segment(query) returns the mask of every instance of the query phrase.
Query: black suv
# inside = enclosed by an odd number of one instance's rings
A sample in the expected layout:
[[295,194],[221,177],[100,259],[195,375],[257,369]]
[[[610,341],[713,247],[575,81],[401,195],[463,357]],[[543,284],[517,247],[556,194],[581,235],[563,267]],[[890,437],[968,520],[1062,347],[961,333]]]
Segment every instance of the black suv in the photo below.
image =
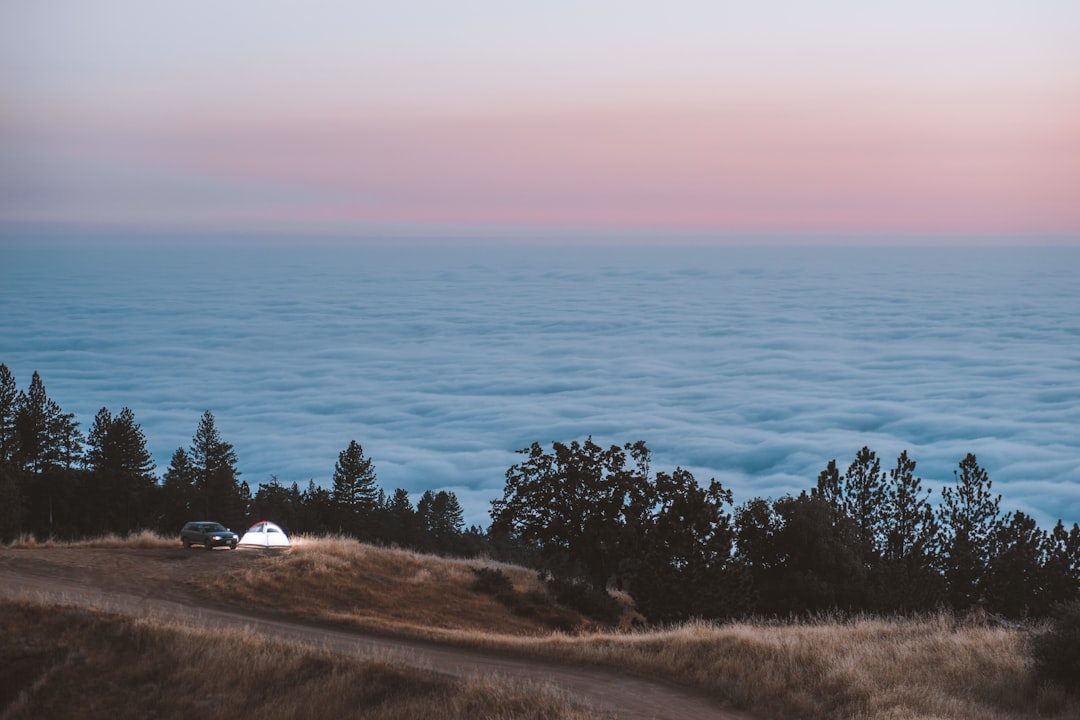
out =
[[193,545],[203,545],[205,549],[210,550],[218,546],[226,546],[230,549],[235,549],[239,539],[238,535],[227,529],[219,523],[210,521],[187,522],[181,530],[181,539],[184,547],[189,548]]

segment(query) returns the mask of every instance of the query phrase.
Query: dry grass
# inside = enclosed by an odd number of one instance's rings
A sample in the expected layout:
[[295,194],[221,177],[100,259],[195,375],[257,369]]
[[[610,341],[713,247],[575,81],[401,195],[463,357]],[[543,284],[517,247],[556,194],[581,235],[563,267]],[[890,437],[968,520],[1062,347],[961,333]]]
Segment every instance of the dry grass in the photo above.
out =
[[[447,641],[621,668],[703,689],[722,701],[766,717],[913,720],[927,718],[968,718],[1007,719],[1080,717],[1080,705],[1053,689],[1036,687],[1027,667],[1027,632],[999,628],[957,627],[948,614],[913,620],[863,619],[796,624],[754,623],[722,624],[692,623],[669,629],[633,632],[600,632],[581,619],[574,632],[552,632],[550,625],[520,616],[469,589],[476,563],[371,547],[346,539],[302,539],[290,553],[264,561],[217,582],[247,602],[261,594],[322,619],[440,639]],[[520,594],[543,593],[534,573],[521,568],[485,562],[509,576]]]
[[762,717],[817,718],[876,718],[892,720],[959,718],[1007,719],[1080,717],[1080,702],[1068,699],[1060,690],[1036,686],[1027,668],[1026,632],[996,628],[955,627],[951,617],[943,615],[916,620],[865,619],[801,624],[742,623],[726,625],[692,623],[668,630],[627,634],[600,633],[527,642],[539,654],[619,666],[695,686]]
[[[1027,631],[982,627],[958,627],[948,614],[913,620],[854,619],[793,624],[761,623],[710,624],[690,623],[676,627],[632,632],[598,631],[577,614],[555,607],[532,571],[499,563],[447,559],[364,545],[346,538],[298,538],[290,551],[228,554],[230,568],[206,582],[234,603],[337,624],[538,656],[614,667],[702,689],[721,701],[765,718],[920,720],[943,718],[1001,720],[1061,719],[1080,717],[1080,703],[1055,689],[1037,686],[1028,670]],[[470,590],[478,566],[497,569],[511,579],[519,606]],[[553,632],[552,627],[572,627],[572,632]]]
[[124,618],[89,610],[0,601],[0,687],[0,720],[53,720],[107,718],[111,720],[247,717],[321,720],[332,717],[362,717],[374,720],[403,720],[424,717],[457,719],[497,718],[588,720],[597,716],[571,704],[554,690],[508,683],[456,679],[381,662],[347,658],[304,647],[266,640],[244,631],[206,630],[190,626]]
[[62,541],[50,539],[40,540],[32,535],[22,535],[6,547],[14,549],[86,548],[123,548],[144,549],[168,547],[175,547],[179,542],[177,537],[166,537],[154,532],[144,530],[124,536],[111,534],[79,541]]
[[[373,631],[446,639],[476,632],[515,636],[549,634],[553,628],[571,629],[586,626],[584,617],[554,603],[532,570],[485,560],[458,560],[425,555],[407,550],[380,548],[341,537],[319,538],[297,537],[287,552],[262,552],[259,560],[211,579],[211,589],[234,602],[306,618],[340,623]],[[509,577],[513,585],[515,602],[509,604],[470,589],[476,578],[473,567],[496,568]]]

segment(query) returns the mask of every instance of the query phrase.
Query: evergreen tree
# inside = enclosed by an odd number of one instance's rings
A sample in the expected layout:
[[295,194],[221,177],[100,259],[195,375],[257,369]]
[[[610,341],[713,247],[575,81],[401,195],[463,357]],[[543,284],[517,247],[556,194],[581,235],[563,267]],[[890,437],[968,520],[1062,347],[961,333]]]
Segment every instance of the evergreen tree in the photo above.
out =
[[370,526],[371,515],[376,506],[378,491],[372,459],[365,457],[361,444],[352,439],[346,449],[341,452],[335,467],[331,497],[337,515],[339,530],[358,536],[369,536],[371,532],[365,532],[365,526]]
[[244,527],[247,521],[251,519],[253,504],[253,498],[249,484],[245,481],[240,481],[238,487],[238,495],[239,501],[241,522],[236,525],[238,529]]
[[857,529],[857,537],[862,545],[867,564],[871,564],[876,558],[884,543],[882,528],[882,513],[886,499],[885,477],[880,468],[880,461],[872,450],[864,446],[857,454],[845,473],[845,493],[843,509],[846,516],[854,522]]
[[201,419],[189,451],[192,464],[196,470],[196,480],[195,485],[198,504],[195,509],[205,519],[217,519],[230,527],[241,527],[244,519],[244,510],[238,480],[237,459],[232,445],[221,438],[215,424],[215,419],[211,411],[205,411]]
[[203,517],[196,507],[198,471],[192,463],[186,451],[181,447],[174,452],[171,461],[162,478],[162,502],[159,529],[166,534],[179,534],[180,529],[185,522]]
[[1080,602],[1080,524],[1075,524],[1067,531],[1062,521],[1058,520],[1052,531],[1046,536],[1043,552],[1046,581],[1046,602],[1052,605],[1062,603]]
[[870,601],[864,539],[858,526],[845,515],[839,515],[834,507],[817,496],[803,492],[797,497],[785,497],[775,501],[773,511],[780,521],[772,539],[775,556],[770,562],[777,570],[778,581],[772,589],[780,592],[780,597],[772,599],[786,612],[803,613],[837,609],[846,610],[864,609]]
[[12,542],[24,529],[27,500],[24,493],[22,473],[14,464],[4,461],[0,461],[0,543]]
[[1046,533],[1038,527],[1034,519],[1019,511],[1009,515],[996,529],[994,541],[995,549],[989,561],[983,593],[991,610],[1006,616],[1016,618],[1034,615],[1041,616],[1049,612],[1051,604],[1046,601],[1046,574],[1043,561],[1043,553],[1046,546]]
[[270,520],[290,530],[296,531],[296,524],[293,518],[299,515],[299,509],[292,507],[292,500],[288,489],[282,485],[276,475],[272,475],[270,481],[261,483],[252,501],[252,522],[265,519]]
[[0,463],[15,462],[18,448],[17,420],[19,408],[19,392],[14,378],[6,364],[0,364]]
[[69,470],[82,458],[82,443],[84,439],[76,421],[73,413],[62,413],[57,405],[52,415],[49,427],[49,435],[55,443],[54,449],[56,465]]
[[885,542],[884,546],[881,609],[891,611],[929,611],[939,602],[942,590],[940,576],[933,568],[931,561],[938,533],[933,507],[929,501],[930,491],[922,489],[922,479],[914,475],[916,462],[909,458],[905,449],[897,459],[897,465],[890,471],[881,515]]
[[23,472],[17,467],[18,451],[18,441],[17,422],[19,411],[19,392],[14,378],[6,364],[0,364],[0,542],[9,542],[17,537],[23,530],[27,507],[27,499],[24,487]]
[[[309,480],[309,485],[302,495],[303,523],[299,531],[316,534],[325,534],[331,531],[332,503],[332,496],[330,491],[316,484],[313,480]],[[373,540],[377,535],[377,522],[376,527],[368,534]]]
[[17,439],[17,458],[22,467],[37,473],[50,466],[70,468],[78,458],[81,448],[81,435],[72,414],[65,414],[55,402],[48,397],[45,387],[38,373],[34,372],[27,392],[20,392],[16,402],[17,408],[15,424]]
[[992,483],[986,471],[978,465],[975,455],[969,453],[960,463],[958,471],[953,471],[957,481],[954,487],[945,487],[942,492],[943,500],[938,509],[938,518],[941,529],[942,547],[941,561],[950,604],[956,609],[966,609],[981,601],[989,557],[994,549],[995,538],[1000,522],[1000,495],[991,495]]
[[87,437],[87,451],[85,457],[85,465],[93,471],[119,473],[140,477],[152,481],[155,466],[151,456],[146,447],[146,439],[141,427],[135,420],[133,411],[125,406],[117,416],[113,417],[107,407],[103,407],[98,413]]
[[419,543],[421,530],[417,513],[411,502],[409,494],[405,489],[397,488],[386,500],[384,511],[385,518],[384,539],[389,542],[409,547],[414,547]]
[[151,525],[156,511],[156,480],[153,474],[154,464],[146,446],[145,436],[131,409],[126,407],[115,417],[104,406],[97,414],[88,436],[85,463],[95,480],[93,491],[87,499],[89,506],[96,508],[102,530],[123,533]]
[[417,504],[417,512],[421,523],[437,549],[445,552],[453,549],[455,539],[460,536],[464,527],[463,511],[455,494],[444,490],[436,492],[426,490]]

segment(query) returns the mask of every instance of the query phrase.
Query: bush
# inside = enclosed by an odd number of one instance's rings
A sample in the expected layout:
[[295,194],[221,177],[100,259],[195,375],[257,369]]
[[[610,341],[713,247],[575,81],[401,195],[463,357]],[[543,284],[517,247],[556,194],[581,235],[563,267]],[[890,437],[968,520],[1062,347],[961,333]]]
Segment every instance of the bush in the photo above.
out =
[[557,578],[549,578],[547,582],[549,589],[555,597],[558,602],[579,612],[594,620],[604,623],[613,624],[617,622],[622,612],[622,606],[620,602],[604,590],[596,588],[584,582],[578,582]]
[[1038,680],[1054,682],[1071,694],[1080,695],[1080,601],[1057,605],[1052,613],[1049,629],[1032,639],[1032,652],[1035,676]]
[[513,585],[511,579],[501,569],[482,567],[472,567],[471,570],[476,577],[470,586],[470,590],[498,598],[503,598],[513,594]]

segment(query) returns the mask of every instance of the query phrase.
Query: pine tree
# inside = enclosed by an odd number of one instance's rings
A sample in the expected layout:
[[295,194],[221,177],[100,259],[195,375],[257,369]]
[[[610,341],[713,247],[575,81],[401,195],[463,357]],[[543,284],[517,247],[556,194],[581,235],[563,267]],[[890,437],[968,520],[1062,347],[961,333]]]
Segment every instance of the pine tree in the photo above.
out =
[[87,439],[88,448],[85,463],[96,480],[96,493],[87,500],[99,509],[97,515],[105,521],[102,530],[123,533],[150,525],[152,516],[155,512],[157,484],[153,472],[155,466],[147,449],[145,436],[131,409],[126,407],[116,416],[112,416],[106,406],[97,413]]
[[880,550],[883,544],[882,531],[882,511],[885,501],[885,477],[880,468],[880,461],[872,450],[865,446],[857,454],[854,460],[845,473],[845,499],[843,508],[846,515],[855,523],[859,539],[864,545],[864,553],[868,556],[868,560]]
[[22,467],[39,473],[47,467],[70,467],[79,456],[81,437],[73,414],[64,414],[58,405],[48,397],[45,387],[38,373],[34,372],[27,392],[20,392],[16,402],[17,408],[15,425],[17,435],[18,459]]
[[[331,530],[332,503],[330,491],[315,484],[314,480],[309,480],[308,488],[304,492],[301,499],[303,512],[303,524],[298,531],[320,534],[325,534]],[[365,531],[365,535],[373,539],[377,536],[377,530],[370,533]]]
[[899,561],[910,557],[923,558],[932,545],[936,534],[936,524],[929,498],[931,491],[922,489],[922,479],[915,476],[916,462],[909,458],[905,449],[898,458],[896,467],[889,471],[889,481],[886,488],[882,516],[886,539],[884,556],[887,560]]
[[180,528],[185,522],[196,518],[196,486],[198,473],[184,448],[180,447],[174,452],[171,461],[162,478],[162,503],[160,529],[165,534],[179,534]]
[[444,490],[436,492],[426,489],[417,505],[417,512],[424,527],[438,549],[446,551],[452,549],[448,546],[456,537],[460,535],[464,526],[463,511],[455,494]]
[[346,449],[340,452],[335,468],[331,498],[337,515],[340,530],[356,535],[362,535],[365,525],[370,524],[371,515],[377,503],[378,491],[373,463],[371,459],[366,457],[360,444],[352,440]]
[[107,407],[103,407],[96,416],[87,438],[86,466],[93,471],[102,472],[121,473],[152,482],[155,465],[146,447],[146,438],[131,409],[125,406],[117,416],[113,417]]
[[383,510],[386,521],[384,533],[384,540],[410,547],[415,547],[418,543],[421,530],[417,512],[411,502],[408,491],[402,488],[397,488],[386,500]]
[[864,446],[841,476],[835,460],[831,460],[825,469],[819,474],[816,487],[811,494],[829,504],[836,512],[837,523],[849,522],[854,525],[856,538],[861,544],[861,551],[867,564],[873,564],[880,553],[885,542],[883,527],[883,508],[886,501],[885,475],[881,472],[880,461],[872,450]]
[[1074,523],[1071,530],[1066,530],[1064,523],[1059,519],[1052,531],[1046,536],[1043,550],[1044,566],[1046,577],[1046,603],[1050,605],[1061,603],[1080,602],[1080,524]]
[[931,491],[922,489],[922,479],[915,476],[916,462],[909,458],[905,449],[897,459],[897,465],[889,472],[882,515],[885,542],[883,558],[884,572],[882,592],[883,610],[898,611],[928,611],[936,605],[940,598],[940,575],[931,568],[931,560],[937,540],[938,530],[933,508],[929,501]]
[[6,364],[0,364],[0,463],[16,461],[17,452],[17,425],[19,392],[14,378]]
[[0,543],[5,543],[14,540],[24,529],[23,525],[27,505],[23,490],[23,485],[20,471],[12,464],[8,462],[0,462]]
[[240,527],[245,519],[238,481],[237,457],[231,444],[221,439],[215,424],[215,419],[211,411],[205,411],[201,419],[189,451],[192,464],[196,470],[195,486],[198,502],[195,510],[202,514],[202,519],[216,519],[231,527]]
[[950,602],[954,609],[967,609],[980,601],[989,559],[994,549],[994,541],[1000,522],[1000,495],[991,495],[992,483],[986,471],[978,465],[975,455],[968,453],[955,472],[956,487],[945,487],[942,492],[943,501],[938,509],[938,518],[942,534],[942,564]]
[[992,611],[1015,618],[1033,615],[1043,615],[1050,611],[1050,604],[1046,602],[1046,574],[1043,563],[1043,554],[1047,541],[1045,532],[1038,527],[1034,519],[1018,511],[1007,516],[997,528],[994,539],[995,549],[988,565],[983,592]]

